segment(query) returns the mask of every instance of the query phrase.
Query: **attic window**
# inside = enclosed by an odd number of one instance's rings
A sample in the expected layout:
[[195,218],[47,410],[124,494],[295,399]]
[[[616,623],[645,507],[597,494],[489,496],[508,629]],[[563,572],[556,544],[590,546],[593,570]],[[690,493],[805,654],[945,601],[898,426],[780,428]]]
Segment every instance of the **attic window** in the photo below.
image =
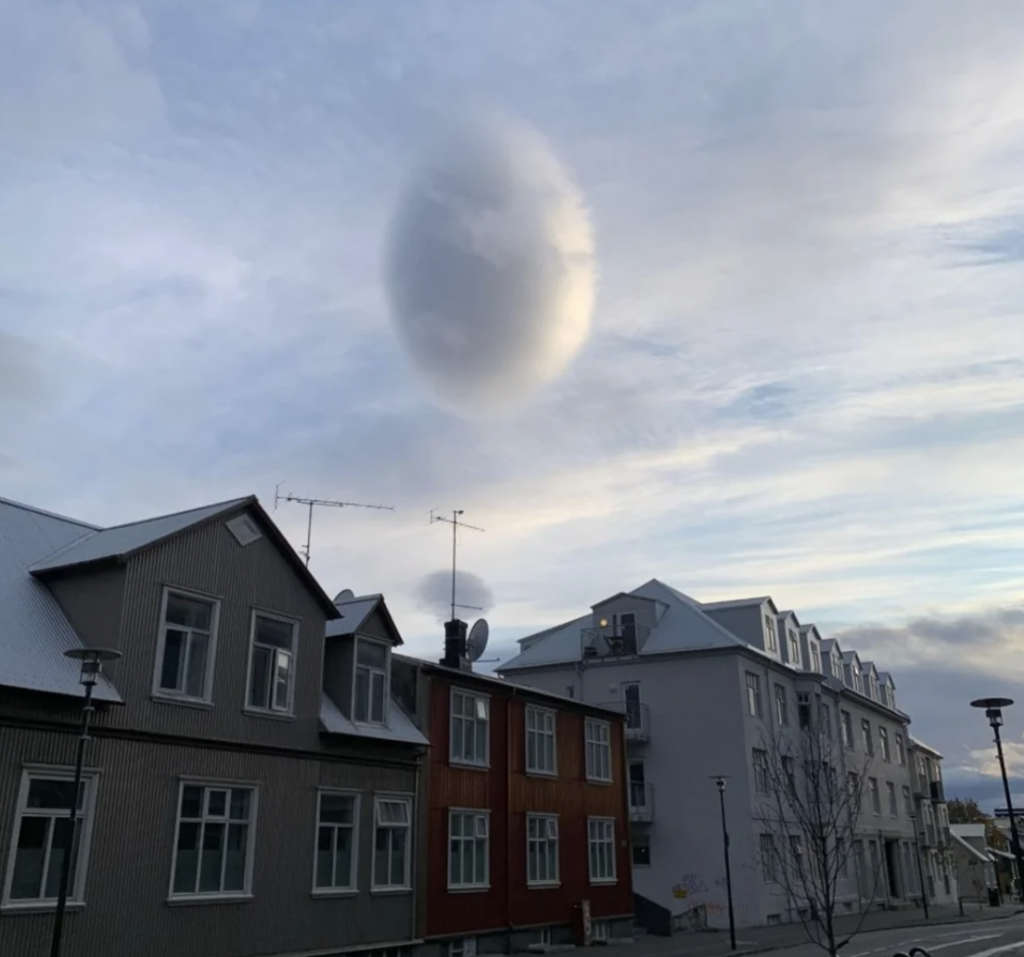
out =
[[261,538],[262,534],[256,524],[248,514],[242,514],[226,522],[226,526],[241,546],[246,546]]

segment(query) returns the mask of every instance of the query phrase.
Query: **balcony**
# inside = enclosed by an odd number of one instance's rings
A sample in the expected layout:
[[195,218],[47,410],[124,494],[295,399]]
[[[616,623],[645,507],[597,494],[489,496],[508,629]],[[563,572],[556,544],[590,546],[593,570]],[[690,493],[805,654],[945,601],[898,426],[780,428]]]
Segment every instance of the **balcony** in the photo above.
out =
[[614,622],[603,627],[581,629],[580,635],[582,656],[585,662],[603,658],[612,658],[635,657],[650,635],[651,629],[638,622],[625,623],[616,629]]
[[629,809],[630,821],[634,823],[652,823],[654,815],[654,789],[652,784],[646,783],[630,782],[629,789],[630,808]]
[[930,782],[930,794],[932,802],[937,803],[945,803],[943,782],[934,780]]
[[636,701],[620,701],[603,702],[600,706],[622,712],[626,717],[626,725],[625,736],[627,741],[646,742],[650,740],[650,724],[649,709],[647,705]]

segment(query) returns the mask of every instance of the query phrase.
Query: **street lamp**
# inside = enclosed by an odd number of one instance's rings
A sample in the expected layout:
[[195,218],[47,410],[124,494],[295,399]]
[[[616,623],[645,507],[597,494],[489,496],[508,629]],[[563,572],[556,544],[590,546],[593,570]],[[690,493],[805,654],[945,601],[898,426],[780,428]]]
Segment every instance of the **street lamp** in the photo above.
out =
[[719,794],[724,853],[726,886],[729,922],[730,944],[732,950],[736,951],[736,941],[730,865],[729,838],[727,827],[724,797],[726,786],[726,776],[716,776],[715,781]]
[[996,697],[979,699],[971,702],[972,707],[984,710],[994,733],[1009,818],[1013,850],[1017,867],[1017,888],[1020,899],[1024,904],[1024,863],[1010,791],[999,728],[1003,724],[1002,709],[1013,705],[1013,699]]
[[923,907],[925,920],[929,920],[928,899],[928,893],[925,885],[922,865],[919,832],[916,825],[917,815],[912,812],[908,816],[914,830],[915,854]]
[[62,860],[58,896],[51,940],[50,957],[60,957],[63,923],[68,895],[72,856],[76,851],[79,795],[82,781],[85,746],[89,738],[88,734],[91,714],[93,710],[92,701],[93,690],[102,672],[102,663],[120,658],[122,653],[109,649],[87,648],[76,648],[65,652],[65,656],[81,662],[80,681],[85,689],[69,812],[70,822],[70,834],[69,843]]

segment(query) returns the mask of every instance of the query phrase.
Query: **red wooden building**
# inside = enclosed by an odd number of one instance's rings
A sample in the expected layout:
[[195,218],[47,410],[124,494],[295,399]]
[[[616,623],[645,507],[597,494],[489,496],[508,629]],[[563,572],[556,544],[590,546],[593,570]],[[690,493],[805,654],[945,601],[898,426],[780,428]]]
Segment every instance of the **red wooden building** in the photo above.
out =
[[421,936],[439,944],[444,957],[471,957],[476,952],[517,952],[530,944],[579,942],[587,910],[591,937],[629,937],[633,924],[628,792],[624,756],[624,716],[616,712],[473,672],[464,656],[465,624],[449,622],[446,658],[439,665],[396,656],[392,665],[395,687],[431,743],[421,786],[417,879]]

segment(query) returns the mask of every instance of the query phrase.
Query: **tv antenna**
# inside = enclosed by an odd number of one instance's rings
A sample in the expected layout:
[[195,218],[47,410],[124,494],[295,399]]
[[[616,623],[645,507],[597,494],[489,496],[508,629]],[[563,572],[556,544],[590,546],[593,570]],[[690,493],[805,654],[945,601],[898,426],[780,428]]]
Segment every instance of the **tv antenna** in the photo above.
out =
[[279,482],[275,488],[274,505],[275,512],[279,502],[292,502],[308,506],[307,535],[305,545],[301,552],[305,559],[307,569],[310,563],[311,549],[311,536],[314,507],[318,506],[338,508],[351,507],[394,511],[394,507],[383,505],[302,497],[289,494],[281,494],[280,489],[284,482]]
[[452,519],[436,514],[437,509],[432,509],[430,513],[430,522],[444,522],[452,525],[452,577],[451,600],[451,620],[455,620],[457,607],[480,611],[484,610],[476,606],[459,605],[456,601],[456,575],[457,553],[457,535],[460,528],[474,530],[483,532],[485,529],[461,521],[459,517],[464,514],[464,510],[452,510]]

